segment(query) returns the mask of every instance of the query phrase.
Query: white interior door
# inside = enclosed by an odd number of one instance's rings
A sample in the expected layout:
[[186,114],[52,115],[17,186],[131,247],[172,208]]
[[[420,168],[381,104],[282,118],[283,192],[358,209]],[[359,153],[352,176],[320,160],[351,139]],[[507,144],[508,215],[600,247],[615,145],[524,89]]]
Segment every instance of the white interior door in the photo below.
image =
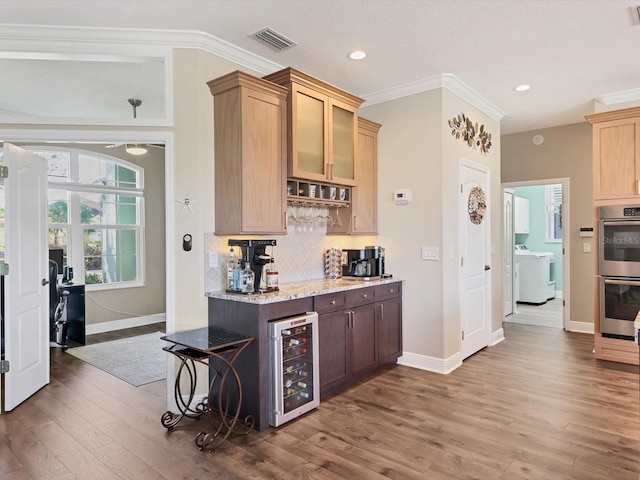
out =
[[5,375],[5,410],[10,411],[49,382],[49,307],[47,236],[47,164],[44,158],[10,144],[4,143],[4,162],[10,171],[5,183],[5,221],[6,261],[9,265],[9,273],[5,278],[5,359],[9,361],[10,369]]
[[490,336],[491,303],[490,238],[490,218],[488,201],[490,197],[489,186],[489,171],[487,167],[461,159],[460,166],[461,198],[460,205],[460,217],[461,285],[461,354],[464,359],[488,345]]
[[514,234],[514,191],[511,189],[503,189],[503,209],[504,231],[504,276],[505,274],[504,285],[505,309],[504,313],[505,317],[514,313]]

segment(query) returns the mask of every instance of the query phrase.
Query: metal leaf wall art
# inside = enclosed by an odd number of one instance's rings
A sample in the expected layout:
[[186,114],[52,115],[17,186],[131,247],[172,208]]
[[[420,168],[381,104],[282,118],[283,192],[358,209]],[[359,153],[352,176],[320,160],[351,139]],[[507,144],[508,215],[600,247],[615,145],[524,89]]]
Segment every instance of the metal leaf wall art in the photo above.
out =
[[488,132],[483,125],[478,126],[477,121],[475,124],[467,117],[462,113],[448,121],[449,126],[452,128],[452,135],[459,139],[463,139],[469,147],[475,149],[479,147],[482,153],[487,154],[492,144],[491,141],[491,133]]

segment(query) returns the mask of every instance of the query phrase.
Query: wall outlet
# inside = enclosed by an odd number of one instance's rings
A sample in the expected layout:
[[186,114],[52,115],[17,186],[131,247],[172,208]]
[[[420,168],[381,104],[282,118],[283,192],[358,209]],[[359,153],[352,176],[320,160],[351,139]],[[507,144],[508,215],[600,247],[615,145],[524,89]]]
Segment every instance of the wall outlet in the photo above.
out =
[[214,252],[209,252],[208,254],[209,266],[210,268],[214,268],[218,266],[218,253]]
[[426,260],[437,261],[439,257],[439,251],[438,247],[429,247],[423,246],[421,250],[421,258],[422,260]]

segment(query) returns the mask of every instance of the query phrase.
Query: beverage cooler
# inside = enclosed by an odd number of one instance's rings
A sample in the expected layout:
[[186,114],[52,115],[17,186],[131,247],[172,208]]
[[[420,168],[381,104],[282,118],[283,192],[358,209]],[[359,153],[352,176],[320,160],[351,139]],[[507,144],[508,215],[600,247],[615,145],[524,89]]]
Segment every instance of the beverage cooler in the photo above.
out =
[[271,361],[270,424],[277,427],[319,406],[318,341],[318,315],[314,312],[310,312],[303,315],[276,321],[269,323],[269,334],[271,342]]

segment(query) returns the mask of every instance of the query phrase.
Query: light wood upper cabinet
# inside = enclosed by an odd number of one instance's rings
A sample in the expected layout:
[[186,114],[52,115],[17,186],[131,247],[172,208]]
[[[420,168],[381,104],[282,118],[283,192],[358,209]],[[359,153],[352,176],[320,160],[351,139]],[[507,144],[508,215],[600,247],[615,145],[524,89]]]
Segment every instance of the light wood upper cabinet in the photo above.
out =
[[593,190],[594,200],[608,200],[629,198],[636,199],[640,196],[640,107],[589,115],[585,117],[593,126]]
[[352,192],[352,233],[359,234],[377,234],[377,136],[381,125],[359,117],[358,124],[358,141],[356,153],[356,173],[358,181]]
[[357,182],[357,175],[355,165],[357,133],[357,111],[363,100],[322,81],[291,68],[287,68],[264,77],[264,79],[286,87],[289,91],[288,111],[289,149],[288,175],[295,178],[354,186]]
[[286,234],[286,170],[287,148],[286,136],[287,114],[286,105],[287,89],[243,72],[236,71],[207,83],[214,98],[215,172],[215,231],[216,235],[233,234]]
[[340,220],[327,228],[327,234],[377,234],[377,137],[381,125],[363,118],[358,118],[358,130],[355,167],[356,176],[358,180],[356,186],[351,189],[351,202],[348,208],[331,208],[331,216]]

